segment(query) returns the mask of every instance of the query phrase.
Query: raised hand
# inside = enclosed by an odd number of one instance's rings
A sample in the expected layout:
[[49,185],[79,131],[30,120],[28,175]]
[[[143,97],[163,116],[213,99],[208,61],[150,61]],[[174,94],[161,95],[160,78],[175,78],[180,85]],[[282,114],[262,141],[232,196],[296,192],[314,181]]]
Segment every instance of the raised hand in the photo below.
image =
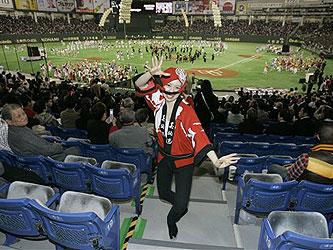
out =
[[220,158],[214,162],[215,167],[218,168],[224,168],[232,164],[238,163],[236,162],[241,158],[236,156],[238,155],[236,153],[232,153],[232,154],[227,155]]
[[152,66],[148,68],[149,73],[153,76],[157,75],[160,76],[170,76],[170,74],[168,73],[163,72],[161,69],[161,68],[163,61],[163,56],[162,56],[160,61],[159,62],[156,56],[153,56],[152,59]]

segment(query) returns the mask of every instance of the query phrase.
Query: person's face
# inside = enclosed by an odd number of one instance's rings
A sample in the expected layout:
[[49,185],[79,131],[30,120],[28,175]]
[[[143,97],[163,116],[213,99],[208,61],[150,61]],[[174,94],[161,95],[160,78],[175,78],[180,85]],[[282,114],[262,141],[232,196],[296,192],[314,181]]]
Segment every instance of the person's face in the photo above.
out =
[[[180,89],[181,88],[181,84],[179,80],[174,80],[168,83],[168,84],[164,86],[164,90],[168,92],[178,92]],[[166,100],[166,101],[171,102],[177,99],[180,94],[178,94],[180,93],[171,95],[169,94],[163,93],[163,95]]]
[[12,119],[7,121],[9,125],[18,126],[26,126],[28,122],[28,119],[26,114],[22,108],[17,108],[19,109],[12,110],[11,113]]

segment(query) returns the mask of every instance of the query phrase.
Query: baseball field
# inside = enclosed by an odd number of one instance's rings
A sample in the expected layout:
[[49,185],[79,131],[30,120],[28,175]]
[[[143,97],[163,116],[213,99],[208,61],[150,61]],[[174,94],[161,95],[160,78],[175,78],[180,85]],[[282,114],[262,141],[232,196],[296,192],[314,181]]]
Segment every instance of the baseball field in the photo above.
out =
[[[188,61],[176,63],[175,58],[164,60],[163,69],[172,66],[182,67],[190,73],[194,71],[196,78],[207,79],[211,80],[214,89],[218,90],[227,89],[233,89],[239,87],[259,87],[263,88],[270,87],[281,89],[287,89],[296,87],[300,88],[298,83],[299,79],[304,77],[306,72],[304,70],[300,70],[296,73],[284,70],[279,71],[270,68],[273,58],[280,57],[274,53],[258,49],[264,46],[264,44],[233,42],[225,42],[225,51],[214,55],[214,61],[212,58],[213,48],[208,45],[204,46],[207,57],[206,63],[202,58],[199,58],[192,63]],[[56,52],[69,47],[69,42],[63,43],[44,43],[48,56],[47,60],[54,65],[61,65],[65,63],[70,63],[74,64],[81,61],[100,62],[110,62],[114,60],[119,64],[136,66],[139,72],[141,72],[146,62],[151,60],[151,54],[145,51],[145,45],[141,44],[137,41],[129,45],[128,41],[123,41],[123,47],[119,46],[120,41],[110,40],[102,42],[108,47],[107,49],[91,48],[77,49],[76,53],[64,53]],[[5,45],[0,52],[0,65],[15,71],[19,70],[26,73],[34,73],[40,70],[40,66],[45,60],[30,62],[21,61],[21,57],[27,57],[27,49],[25,44],[18,45]],[[295,57],[310,58],[318,56],[308,51],[300,49],[296,47],[291,47],[291,52]],[[327,64],[325,70],[325,74],[332,74],[333,70],[333,60],[327,60]],[[122,59],[116,58],[120,50],[124,55]],[[174,41],[174,46],[180,46],[182,41]],[[42,44],[30,44],[30,46],[37,46],[42,49]],[[267,73],[264,73],[265,64],[269,65]],[[140,47],[142,55],[137,52]],[[132,52],[133,47],[135,52]]]

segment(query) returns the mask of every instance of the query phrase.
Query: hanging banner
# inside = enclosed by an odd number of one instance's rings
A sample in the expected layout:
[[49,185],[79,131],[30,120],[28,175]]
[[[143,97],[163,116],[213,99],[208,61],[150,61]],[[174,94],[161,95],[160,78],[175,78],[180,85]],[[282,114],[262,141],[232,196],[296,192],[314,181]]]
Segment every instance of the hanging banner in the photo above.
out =
[[56,0],[37,0],[38,10],[41,11],[49,11],[56,12],[57,10],[57,5]]
[[56,0],[57,2],[57,8],[59,12],[73,12],[75,9],[75,0]]
[[235,13],[236,5],[235,0],[220,0],[218,4],[219,6],[219,8],[221,12],[221,14],[233,14]]
[[38,8],[37,1],[35,0],[15,0],[16,9],[23,10],[38,10]]
[[94,0],[76,0],[76,12],[85,13],[93,13],[94,11]]
[[242,15],[247,14],[248,7],[248,3],[244,1],[245,2],[242,2],[238,1],[236,7],[236,14],[238,15]]
[[188,13],[191,14],[208,14],[212,11],[210,11],[210,6],[209,1],[205,0],[200,0],[202,1],[189,1],[188,4]]
[[93,7],[94,5],[94,13],[103,13],[108,9],[111,7],[110,2],[109,0],[94,0]]
[[14,8],[12,0],[0,0],[0,9],[3,8],[8,9],[12,9]]

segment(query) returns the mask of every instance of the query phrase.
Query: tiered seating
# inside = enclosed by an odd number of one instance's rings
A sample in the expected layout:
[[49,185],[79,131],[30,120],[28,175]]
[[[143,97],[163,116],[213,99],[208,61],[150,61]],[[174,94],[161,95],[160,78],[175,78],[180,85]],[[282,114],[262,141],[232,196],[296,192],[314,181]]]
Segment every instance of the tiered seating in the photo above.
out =
[[242,209],[250,213],[257,215],[266,215],[273,211],[283,211],[287,210],[304,211],[318,212],[326,216],[328,221],[330,221],[330,216],[333,212],[333,187],[329,185],[318,184],[307,181],[303,181],[299,183],[295,181],[282,182],[282,178],[280,176],[273,174],[259,174],[247,173],[238,181],[236,207],[234,223],[238,224],[240,211]]
[[53,243],[56,244],[56,249],[62,249],[66,248],[77,249],[119,249],[120,219],[118,205],[112,205],[108,199],[88,194],[73,192],[65,192],[61,197],[57,210],[53,210],[55,201],[59,201],[59,194],[56,194],[52,188],[45,186],[30,183],[20,182],[14,182],[9,187],[6,199],[0,199],[0,229],[6,233],[6,240],[4,245],[9,246],[13,244],[17,241],[17,237],[32,237],[35,239],[42,239],[46,237]]
[[9,246],[15,243],[18,237],[34,237],[36,238],[44,235],[41,216],[32,209],[31,203],[34,198],[44,206],[50,206],[55,200],[56,196],[54,190],[50,187],[34,184],[21,182],[17,181],[12,183],[9,187],[6,199],[0,199],[0,229],[6,233],[6,240],[3,245]]
[[256,155],[244,155],[240,154],[241,158],[239,159],[237,163],[232,166],[229,166],[224,169],[224,173],[222,179],[222,190],[225,190],[226,185],[228,177],[232,177],[232,180],[238,181],[242,177],[245,172],[258,173],[267,172],[269,167],[274,164],[285,165],[293,163],[295,160],[294,158],[287,156],[274,155],[270,156],[263,156],[259,157]]
[[250,142],[228,141],[222,141],[218,146],[218,153],[221,155],[226,155],[231,153],[250,154],[257,154],[258,156],[277,155],[284,155],[293,157],[297,157],[303,153],[309,152],[312,145],[306,144],[300,145],[292,144],[288,144],[282,143],[284,144],[276,143],[272,144],[263,142]]
[[333,249],[333,240],[329,238],[329,234],[325,218],[321,214],[314,212],[298,212],[276,211],[270,214],[266,220],[265,218],[262,224],[258,249],[262,250],[285,249]]
[[282,210],[289,210],[290,208],[291,201],[294,196],[292,195],[294,191],[298,184],[296,181],[292,181],[283,183],[282,179],[279,175],[263,174],[251,174],[247,173],[249,174],[245,174],[243,178],[239,180],[238,185],[237,192],[236,207],[235,214],[234,223],[238,225],[240,212],[241,208],[247,212],[252,213],[258,215],[268,215],[271,211]]
[[113,249],[118,250],[120,246],[120,221],[119,208],[117,205],[113,205],[108,199],[92,195],[68,191],[64,193],[61,197],[58,209],[56,210],[52,210],[45,207],[36,202],[32,204],[33,208],[42,218],[43,225],[46,234],[49,240],[56,245],[57,249],[63,249],[67,248],[74,249]]
[[64,128],[52,126],[47,126],[47,130],[49,130],[53,136],[55,136],[59,137],[63,139],[67,139],[71,137],[78,138],[87,139],[87,135],[88,135],[86,130]]
[[220,143],[224,141],[230,141],[251,142],[257,142],[278,143],[295,143],[296,145],[307,144],[314,144],[318,141],[315,137],[293,136],[283,136],[271,135],[261,134],[257,135],[247,134],[243,134],[232,132],[223,132],[219,131],[214,133],[212,139],[214,143],[214,145],[218,145]]

